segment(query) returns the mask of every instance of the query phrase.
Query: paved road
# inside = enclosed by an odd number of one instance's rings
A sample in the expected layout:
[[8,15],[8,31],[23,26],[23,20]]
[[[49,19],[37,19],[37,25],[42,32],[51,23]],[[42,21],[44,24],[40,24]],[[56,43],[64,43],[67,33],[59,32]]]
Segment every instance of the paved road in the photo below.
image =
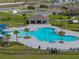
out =
[[23,4],[25,2],[14,2],[12,3],[0,3],[0,5],[8,5],[19,4]]
[[61,13],[63,11],[60,10],[43,10],[45,11],[41,10],[43,11],[39,10],[34,10],[36,11],[30,10],[20,10],[17,12],[22,13],[30,13],[43,15],[47,16],[48,15],[54,13],[52,12]]

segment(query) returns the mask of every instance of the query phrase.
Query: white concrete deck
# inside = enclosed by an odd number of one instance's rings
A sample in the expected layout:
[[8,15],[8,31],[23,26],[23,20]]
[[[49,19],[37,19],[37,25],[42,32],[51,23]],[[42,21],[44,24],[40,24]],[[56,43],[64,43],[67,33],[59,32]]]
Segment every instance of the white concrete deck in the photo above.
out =
[[[41,47],[41,49],[47,49],[48,47],[51,48],[64,49],[77,48],[79,48],[79,40],[70,42],[58,43],[60,42],[52,43],[47,42],[43,41],[40,41],[38,40],[34,37],[30,38],[32,39],[28,39],[18,38],[18,42],[20,42],[27,46],[30,46],[34,48],[38,48],[39,44]],[[31,24],[33,25],[29,24],[31,25],[27,26],[27,28],[31,29],[29,30],[33,29],[31,30],[37,30],[39,28],[46,27],[50,27],[55,29],[55,31],[60,31],[62,29],[60,28],[46,24],[44,25],[45,24],[38,25],[40,24],[36,25]],[[70,35],[74,36],[79,37],[79,32],[71,31],[67,30],[63,30],[66,32],[66,35]],[[26,27],[22,27],[20,28],[13,28],[9,29],[13,31],[14,30],[23,30],[25,28],[26,28]],[[15,40],[15,35],[12,34],[11,37],[10,41],[15,41],[14,38]]]

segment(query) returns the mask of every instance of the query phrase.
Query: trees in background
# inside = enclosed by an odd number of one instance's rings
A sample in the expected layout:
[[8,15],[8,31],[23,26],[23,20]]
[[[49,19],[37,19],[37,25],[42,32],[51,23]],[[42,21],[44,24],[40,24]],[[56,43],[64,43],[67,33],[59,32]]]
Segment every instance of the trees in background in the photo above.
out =
[[46,8],[47,10],[48,6],[46,5],[40,5],[40,8]]
[[33,6],[29,6],[26,8],[33,10],[35,10],[35,7]]

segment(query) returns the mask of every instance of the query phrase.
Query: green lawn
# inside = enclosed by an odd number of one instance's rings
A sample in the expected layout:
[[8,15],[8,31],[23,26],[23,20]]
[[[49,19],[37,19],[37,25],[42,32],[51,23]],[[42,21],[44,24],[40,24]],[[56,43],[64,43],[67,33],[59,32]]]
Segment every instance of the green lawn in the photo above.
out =
[[[7,25],[11,24],[13,26],[11,27],[19,25],[24,25],[26,21],[28,15],[26,15],[26,19],[23,18],[25,17],[21,14],[17,15],[18,14],[13,14],[9,12],[0,12],[0,24],[9,24]],[[11,19],[8,19],[9,18]]]
[[74,31],[78,31],[79,27],[79,24],[70,24],[67,22],[63,22],[63,25],[62,22],[51,22],[49,23],[53,25],[51,26],[57,26],[65,29]]
[[0,59],[79,59],[79,55],[0,55]]
[[61,17],[65,20],[66,20],[70,17],[62,15],[61,15],[48,15],[50,21],[51,20],[62,20],[60,19]]
[[[0,55],[0,59],[79,59],[79,55],[74,55],[76,54],[72,55],[73,54],[68,55],[56,54],[58,55],[52,54],[53,55],[48,54],[1,54]],[[24,49],[26,48],[23,46],[15,46],[17,47],[7,48],[0,48],[1,49]],[[24,52],[22,50],[18,51],[16,50],[12,50],[14,51],[7,50],[7,53],[10,52],[8,53],[12,52],[16,53],[17,52]],[[33,50],[36,50],[35,51],[36,53],[37,51],[37,50],[39,51],[38,52],[41,51],[37,49],[34,49],[33,49],[33,47],[31,52],[34,52]],[[0,49],[0,53],[1,53],[1,51]],[[4,51],[6,50],[2,50]],[[26,52],[28,52],[27,50]],[[42,52],[44,52],[43,50]],[[28,47],[27,48],[28,50]]]

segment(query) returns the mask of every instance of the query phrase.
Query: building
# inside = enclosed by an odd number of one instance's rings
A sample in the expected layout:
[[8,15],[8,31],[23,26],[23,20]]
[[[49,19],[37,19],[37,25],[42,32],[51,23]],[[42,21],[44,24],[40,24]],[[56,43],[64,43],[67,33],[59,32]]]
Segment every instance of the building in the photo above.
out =
[[62,3],[63,2],[75,2],[75,0],[62,0],[58,1]]
[[46,24],[48,22],[48,18],[42,15],[35,15],[31,17],[26,21],[30,24]]
[[79,20],[69,20],[69,24],[70,23],[78,24],[79,22]]
[[74,2],[72,3],[77,2],[78,2],[78,0],[52,0],[53,2],[60,3],[67,3]]

